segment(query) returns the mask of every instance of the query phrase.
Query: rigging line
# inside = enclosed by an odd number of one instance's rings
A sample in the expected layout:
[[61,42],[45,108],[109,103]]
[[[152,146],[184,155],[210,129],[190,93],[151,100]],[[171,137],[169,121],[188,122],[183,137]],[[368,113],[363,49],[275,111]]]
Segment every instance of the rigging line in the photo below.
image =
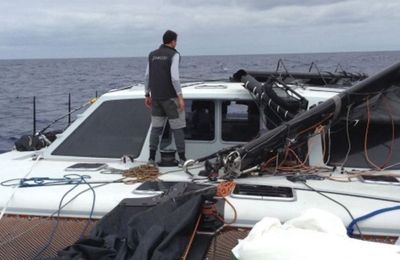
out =
[[[63,195],[59,203],[58,209],[57,212],[57,218],[55,224],[54,224],[48,240],[47,242],[42,248],[33,258],[34,259],[36,259],[44,253],[44,251],[48,249],[48,248],[51,244],[53,240],[59,224],[60,220],[60,214],[63,201],[67,195],[71,192],[77,187],[79,186],[79,183],[77,183]],[[83,175],[82,178],[83,180]]]
[[398,163],[395,163],[391,165],[387,166],[381,170],[386,170],[396,166],[400,165],[400,162],[396,162]]
[[[304,185],[313,191],[330,200],[336,203],[341,206],[341,207],[345,209],[345,210],[348,214],[353,222],[354,222],[354,218],[355,219],[349,209],[343,204],[327,195],[322,193],[322,192],[315,189],[311,186],[305,182],[302,182]],[[357,231],[358,231],[361,238],[361,240],[363,236],[361,230],[358,225],[357,223],[353,224],[356,226]]]
[[[7,208],[8,208],[9,204],[14,197],[14,196],[16,192],[19,187],[20,186],[15,186],[13,189],[11,196],[9,198],[3,208],[0,214],[0,222],[3,217],[5,213]],[[43,156],[39,155],[36,158],[36,159],[29,170],[24,176],[23,178],[26,178],[31,173],[34,168],[38,163],[42,157]]]
[[[32,226],[28,229],[18,234],[7,240],[0,243],[0,247],[13,241],[23,235],[28,233],[33,230],[37,227],[42,224],[45,218],[42,218],[40,222]],[[60,208],[62,209],[68,205],[78,197],[84,193],[90,190],[90,188],[88,188],[80,192],[73,197]],[[114,181],[109,182],[105,182],[96,186],[93,187],[93,189],[99,188],[109,184],[122,182],[123,178],[121,178]],[[58,209],[51,214],[49,218],[52,218],[58,211]]]
[[327,148],[328,155],[326,161],[323,162],[325,163],[323,164],[328,165],[329,162],[330,164],[331,152],[331,123],[329,123],[328,126],[327,130],[328,142],[328,150]]
[[[276,175],[278,173],[279,163],[279,154],[278,151],[275,157],[276,158],[275,161],[275,166],[274,170],[273,175]],[[272,158],[274,158],[273,156]]]
[[290,77],[293,79],[296,79],[288,70],[285,65],[283,59],[279,59],[278,61],[278,65],[276,69],[276,71],[277,73],[278,71],[281,78],[281,73],[277,70],[279,70],[280,63],[281,65],[284,69],[285,71],[289,76]]
[[83,238],[84,235],[92,219],[93,214],[96,201],[96,193],[91,184],[87,182],[85,178],[82,179],[85,184],[87,184],[92,192],[93,196],[93,199],[91,209],[89,214],[89,218],[86,223],[86,224],[81,233],[80,237]]
[[304,133],[308,132],[308,131],[313,129],[317,127],[323,123],[327,120],[331,118],[334,114],[335,113],[331,113],[327,114],[327,116],[317,123],[299,132],[295,137],[295,139],[299,138],[297,137],[303,134]]
[[285,143],[284,151],[285,153],[284,152],[284,157],[281,162],[279,162],[279,158],[280,152],[277,151],[276,157],[275,166],[273,174],[275,175],[277,173],[284,163],[285,162],[289,152],[288,147]]
[[320,136],[321,143],[322,149],[322,162],[324,162],[324,160],[327,148],[326,136],[326,132],[325,128],[326,128],[325,126],[321,126],[319,130],[317,127],[316,132],[319,132]]
[[[63,178],[56,178],[38,177],[28,178],[30,179],[24,178],[18,178],[6,180],[2,182],[0,182],[0,186],[9,187],[13,187],[17,186],[20,188],[28,188],[52,186],[73,185],[77,183],[81,184],[83,184],[79,182],[80,178],[73,178],[67,177],[71,175],[72,174],[68,174]],[[120,179],[116,179],[118,180],[110,181],[89,181],[91,182],[85,181],[89,184],[118,183]],[[28,181],[32,181],[35,183],[33,184],[27,184]],[[88,177],[87,175],[83,175],[83,176]],[[13,183],[11,182],[15,182],[18,181],[17,183]],[[48,181],[47,183],[44,181]],[[10,183],[12,184],[7,184]]]
[[[314,145],[311,138],[312,137],[320,134],[320,131],[316,131],[316,132],[309,136],[308,135],[307,141],[305,141],[295,145],[292,150],[291,147],[287,147],[288,150],[294,155],[297,160],[299,164],[292,167],[283,167],[286,169],[293,169],[301,167],[305,169],[309,169],[313,168],[306,165],[306,161],[307,161],[310,154],[312,145]],[[307,153],[303,160],[303,162],[294,150],[293,149],[294,149],[298,148],[303,145],[307,145]],[[281,167],[286,160],[286,156],[285,155],[284,161],[279,165],[279,169],[284,169]],[[268,162],[270,161],[269,159]]]
[[381,170],[381,168],[373,162],[370,159],[368,155],[368,135],[370,123],[371,118],[371,114],[369,104],[369,97],[368,95],[366,99],[367,117],[367,123],[365,131],[364,140],[364,154],[366,159],[369,164],[375,168],[375,170]]
[[352,148],[350,135],[349,130],[349,120],[351,108],[353,105],[354,104],[350,104],[347,108],[346,121],[346,135],[348,146],[348,148],[344,159],[341,165],[341,169],[343,169],[345,164],[347,163],[348,159],[350,153]]
[[[400,200],[383,198],[371,196],[363,195],[351,194],[342,192],[324,191],[314,189],[317,191],[319,191],[323,193],[330,194],[345,196],[360,198],[362,198],[376,200],[388,202],[400,203]],[[292,189],[306,191],[310,191],[314,192],[314,190],[299,188],[296,187]]]
[[88,105],[93,104],[95,101],[95,99],[91,99],[82,105],[76,108],[71,110],[71,111],[64,115],[56,119],[46,126],[46,127],[39,131],[39,134],[41,134],[51,126],[61,120],[72,114],[77,111],[78,111],[83,108],[87,106]]
[[340,63],[338,63],[334,72],[334,73],[338,72],[339,69],[342,71],[340,72],[347,73],[343,68]]
[[384,95],[383,94],[382,98],[384,102],[383,102],[386,109],[389,114],[391,121],[391,125],[392,133],[390,146],[388,155],[384,162],[380,167],[381,169],[385,167],[390,161],[392,157],[393,153],[393,149],[395,141],[395,126],[392,111],[389,103]]
[[312,62],[309,69],[309,72],[311,72],[313,66],[315,67],[319,75],[324,83],[325,87],[326,86],[328,85],[319,68],[315,62]]

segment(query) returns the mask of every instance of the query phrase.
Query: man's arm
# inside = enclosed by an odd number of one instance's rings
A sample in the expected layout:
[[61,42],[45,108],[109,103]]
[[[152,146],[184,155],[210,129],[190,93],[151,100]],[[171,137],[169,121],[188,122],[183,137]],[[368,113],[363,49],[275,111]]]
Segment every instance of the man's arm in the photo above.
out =
[[177,53],[173,56],[172,60],[171,69],[171,80],[175,90],[178,97],[179,109],[179,111],[183,111],[184,109],[184,102],[181,87],[180,83],[179,70],[179,63],[180,57],[178,53]]
[[145,103],[146,107],[151,108],[151,105],[152,101],[150,96],[149,79],[149,65],[147,61],[147,66],[146,68],[144,84],[145,86]]
[[180,82],[179,69],[179,54],[177,53],[173,56],[172,60],[171,69],[171,77],[172,83],[176,92],[176,93],[178,96],[182,94]]
[[150,94],[149,83],[149,63],[147,62],[146,70],[145,75],[144,86],[145,84],[145,94],[146,96]]

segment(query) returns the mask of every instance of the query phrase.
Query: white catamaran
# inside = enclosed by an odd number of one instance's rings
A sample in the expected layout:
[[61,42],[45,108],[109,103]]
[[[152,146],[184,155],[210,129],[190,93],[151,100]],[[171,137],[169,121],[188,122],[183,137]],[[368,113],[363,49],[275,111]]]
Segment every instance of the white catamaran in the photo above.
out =
[[[51,256],[76,240],[88,228],[87,219],[99,220],[125,199],[135,199],[145,205],[152,201],[163,202],[162,197],[173,197],[182,183],[195,183],[199,190],[217,186],[218,192],[208,213],[229,224],[220,226],[217,230],[196,232],[212,238],[206,243],[216,255],[222,246],[217,240],[227,234],[243,237],[253,225],[266,216],[278,218],[282,222],[297,216],[307,209],[316,208],[330,212],[339,217],[348,228],[348,235],[394,243],[400,235],[400,173],[399,132],[396,127],[400,125],[400,64],[396,64],[382,72],[362,80],[349,73],[312,75],[288,73],[266,73],[239,71],[228,81],[197,82],[184,84],[183,93],[185,100],[187,124],[185,139],[188,160],[182,168],[178,167],[173,156],[173,143],[167,123],[160,145],[164,155],[156,157],[160,163],[157,169],[145,166],[148,158],[150,114],[143,104],[143,85],[108,92],[101,96],[49,145],[38,150],[22,151],[30,143],[0,155],[0,210],[0,255],[10,258],[30,258]],[[108,225],[122,225],[126,217],[119,220]],[[232,248],[236,242],[225,242],[225,246]],[[340,88],[347,80],[352,86]]]

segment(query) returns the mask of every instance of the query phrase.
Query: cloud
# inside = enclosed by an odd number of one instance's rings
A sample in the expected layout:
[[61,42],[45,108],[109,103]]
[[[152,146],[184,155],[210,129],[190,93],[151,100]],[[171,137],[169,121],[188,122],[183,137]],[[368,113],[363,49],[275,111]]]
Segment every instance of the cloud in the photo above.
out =
[[[112,2],[105,0],[74,0],[66,1],[44,0],[38,1],[17,0],[0,2],[0,9],[4,11],[0,17],[0,58],[19,55],[44,56],[60,55],[65,56],[91,55],[100,56],[142,56],[160,43],[162,33],[167,29],[176,30],[180,36],[181,47],[190,54],[200,54],[264,52],[273,51],[277,52],[308,51],[310,45],[318,51],[328,51],[335,44],[323,42],[328,39],[340,45],[345,42],[341,49],[358,49],[360,45],[369,46],[373,43],[376,49],[386,49],[389,43],[375,41],[375,35],[392,39],[391,46],[400,45],[400,36],[396,36],[400,3],[396,0],[377,1],[369,0],[353,0],[349,1],[337,0],[324,1],[310,0],[299,1],[291,0],[251,0],[247,1],[231,0],[162,0],[133,1],[121,0]],[[360,43],[360,38],[371,43]],[[350,36],[354,39],[343,39]],[[358,35],[357,39],[350,35]]]
[[173,5],[188,7],[212,7],[219,6],[228,8],[233,7],[238,7],[244,10],[248,9],[263,10],[271,9],[275,7],[284,6],[296,6],[301,5],[305,6],[324,5],[333,3],[347,1],[345,0],[305,0],[301,1],[295,0],[248,0],[245,1],[241,0],[221,0],[217,1],[213,0],[205,0],[201,1],[195,0],[168,0],[169,3]]

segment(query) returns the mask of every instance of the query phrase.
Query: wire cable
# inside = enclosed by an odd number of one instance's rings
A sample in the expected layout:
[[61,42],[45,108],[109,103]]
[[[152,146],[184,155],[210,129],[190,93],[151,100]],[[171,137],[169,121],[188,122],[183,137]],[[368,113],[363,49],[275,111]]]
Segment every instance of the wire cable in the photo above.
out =
[[[322,193],[322,192],[315,189],[305,182],[302,182],[303,184],[311,190],[330,200],[339,205],[343,208],[344,208],[346,212],[347,212],[350,217],[352,221],[352,223],[355,219],[350,211],[345,205],[334,199],[325,194]],[[356,222],[355,221],[354,225],[359,233],[359,234],[362,239],[362,234],[361,230]]]
[[57,218],[54,224],[48,240],[46,244],[39,250],[33,258],[34,259],[38,259],[51,244],[53,240],[57,229],[59,224],[61,208],[62,207],[62,203],[66,196],[71,192],[77,187],[78,187],[80,183],[77,183],[63,195],[59,203],[58,209],[57,212]]
[[[1,243],[0,242],[0,246],[2,246],[8,243],[13,241],[19,237],[29,232],[37,227],[43,223],[44,222],[40,222],[36,224],[23,232]],[[67,202],[60,208],[63,209],[78,197],[84,193],[90,190],[90,188],[88,188],[78,193],[74,196]],[[118,183],[122,183],[123,178],[119,178],[119,179],[112,181],[108,182],[104,182],[98,185],[93,187],[93,189],[98,189],[96,188],[102,187],[109,184]],[[58,209],[52,213],[49,217],[50,218],[52,218],[60,209]]]
[[[84,175],[70,174],[80,177],[81,181],[77,183],[69,190],[64,194],[60,201],[58,210],[57,211],[57,219],[55,225],[54,225],[48,241],[44,247],[35,255],[34,259],[35,259],[41,255],[51,244],[53,240],[59,223],[60,213],[62,208],[63,208],[78,196],[82,194],[88,190],[91,190],[93,194],[93,199],[91,209],[89,214],[89,218],[84,228],[81,233],[80,237],[82,238],[87,229],[92,218],[92,217],[94,210],[96,198],[96,194],[94,189],[91,185],[91,184],[86,181],[86,178],[89,176]],[[81,192],[76,195],[64,205],[62,205],[62,203],[66,196],[82,183],[86,184],[90,187],[82,192]]]
[[86,181],[86,179],[82,178],[83,182],[88,185],[93,194],[93,199],[91,209],[89,215],[89,217],[86,224],[81,233],[80,237],[83,238],[84,235],[92,219],[93,214],[96,201],[96,193],[91,184]]

